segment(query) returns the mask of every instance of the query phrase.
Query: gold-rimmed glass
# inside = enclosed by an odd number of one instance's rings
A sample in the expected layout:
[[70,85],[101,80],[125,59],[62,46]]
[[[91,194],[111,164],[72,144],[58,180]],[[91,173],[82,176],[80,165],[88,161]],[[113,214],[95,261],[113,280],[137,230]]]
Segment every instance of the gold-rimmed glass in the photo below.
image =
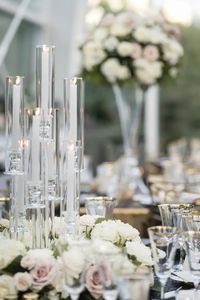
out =
[[193,278],[193,282],[196,290],[197,295],[196,293],[197,298],[194,299],[198,299],[198,288],[200,281],[200,231],[188,231],[184,232],[184,238],[186,249],[187,254],[189,263],[189,267]]
[[148,231],[152,253],[154,263],[154,267],[155,273],[159,280],[161,284],[161,299],[164,299],[164,288],[167,281],[171,273],[174,263],[175,256],[177,245],[177,232],[176,227],[166,226],[153,226],[155,227],[150,227],[149,226]]
[[115,198],[111,197],[103,196],[100,196],[96,197],[89,197],[85,198],[85,202],[86,214],[91,215],[97,215],[101,217],[110,218],[112,218],[113,214],[113,211],[115,203]]

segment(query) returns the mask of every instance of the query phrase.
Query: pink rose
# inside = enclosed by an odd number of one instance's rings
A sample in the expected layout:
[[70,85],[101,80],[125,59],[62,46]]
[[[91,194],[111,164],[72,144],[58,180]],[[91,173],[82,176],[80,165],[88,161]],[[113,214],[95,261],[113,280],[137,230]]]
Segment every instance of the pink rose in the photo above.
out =
[[23,292],[28,290],[31,286],[33,282],[32,278],[29,273],[25,272],[24,273],[20,272],[19,272],[14,275],[14,279],[15,285],[18,291],[22,291]]
[[95,265],[91,265],[93,266],[90,266],[86,273],[86,287],[90,293],[91,293],[93,297],[97,299],[101,297],[103,292],[103,288],[102,287],[99,273],[98,269]]
[[35,288],[37,290],[41,290],[43,287],[51,284],[52,286],[57,280],[57,274],[58,268],[56,262],[57,261],[51,260],[49,262],[47,261],[41,262],[36,264],[34,268],[35,269],[32,269],[30,273],[33,279],[33,288]]
[[142,54],[142,50],[140,45],[136,43],[132,43],[132,55],[131,53],[132,58],[136,59],[140,58]]
[[21,266],[26,269],[30,270],[35,266],[36,262],[35,258],[33,256],[29,255],[25,255],[21,260]]
[[159,57],[159,52],[157,47],[152,45],[149,45],[145,47],[143,53],[143,55],[147,60],[152,62],[157,60]]

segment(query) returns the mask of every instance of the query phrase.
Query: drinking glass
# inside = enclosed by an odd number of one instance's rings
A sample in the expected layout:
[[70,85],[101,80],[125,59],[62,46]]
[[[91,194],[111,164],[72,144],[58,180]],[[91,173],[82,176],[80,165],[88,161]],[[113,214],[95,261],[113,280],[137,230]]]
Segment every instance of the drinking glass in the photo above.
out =
[[156,226],[152,227],[149,227],[148,230],[152,252],[155,272],[161,284],[161,299],[164,299],[164,288],[168,278],[170,276],[174,262],[177,245],[177,234],[176,227],[164,226]]
[[123,279],[118,286],[119,288],[120,297],[124,300],[130,299],[131,300],[147,300],[148,298],[151,280],[150,279],[150,275],[151,275],[149,270],[145,270],[147,271],[139,272],[135,272],[131,274],[130,274],[124,278]]
[[104,197],[98,196],[100,197],[89,197],[85,198],[85,202],[86,214],[91,215],[97,215],[101,217],[108,218],[112,218],[113,214],[113,210],[115,203],[115,199],[112,197]]
[[187,257],[188,255],[189,266],[193,279],[194,287],[195,285],[197,300],[198,298],[198,288],[200,281],[200,232],[198,231],[186,231],[188,232],[184,232],[184,239],[186,247]]
[[194,206],[193,204],[161,204],[159,205],[158,205],[162,221],[162,225],[165,226],[171,226],[176,227],[178,236],[178,246],[180,253],[180,255],[176,255],[181,258],[179,259],[178,263],[179,264],[175,263],[174,268],[177,272],[178,269],[178,271],[182,270],[185,257],[185,252],[183,247],[184,245],[182,234],[183,231],[182,228],[183,217],[191,213]]
[[111,246],[109,242],[102,241],[97,241],[99,240],[95,241],[94,240],[93,247],[95,255],[95,261],[98,271],[100,279],[100,282],[103,288],[103,298],[106,300],[116,300],[118,296],[118,280],[120,277],[120,275],[122,264],[123,255],[118,247],[112,245]]
[[79,276],[75,278],[71,277],[71,273],[70,271],[68,275],[68,268],[66,268],[65,275],[65,285],[66,289],[70,296],[72,300],[77,300],[84,289],[85,277],[86,268],[88,267],[87,255],[89,252],[90,247],[91,249],[91,241],[85,240],[71,240],[70,238],[67,240],[68,244],[68,249],[65,253],[72,251],[73,254],[74,252],[74,255],[79,255],[84,256],[81,258],[83,265],[82,263],[82,267],[79,271]]

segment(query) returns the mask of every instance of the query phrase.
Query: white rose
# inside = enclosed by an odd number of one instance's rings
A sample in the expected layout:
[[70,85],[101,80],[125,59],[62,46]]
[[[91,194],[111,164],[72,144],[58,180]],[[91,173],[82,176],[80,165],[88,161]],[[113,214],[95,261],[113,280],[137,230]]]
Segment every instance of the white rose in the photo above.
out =
[[102,48],[102,44],[96,41],[90,41],[85,44],[83,48],[83,62],[84,66],[87,70],[91,70],[94,66],[99,64],[105,59],[106,55],[105,51]]
[[16,295],[17,293],[14,283],[14,281],[13,277],[6,275],[1,275],[0,278],[0,299],[4,299],[5,296],[10,295]]
[[107,4],[110,8],[111,11],[117,12],[122,10],[124,6],[123,0],[106,0]]
[[162,76],[162,64],[160,61],[150,62],[145,59],[141,59],[134,60],[133,64],[136,70],[135,71],[136,76],[141,83],[146,85],[150,85],[156,82],[156,80]]
[[108,241],[100,240],[96,239],[95,241],[94,239],[92,246],[92,251],[93,249],[94,253],[109,254],[116,254],[120,252],[118,251],[120,251],[118,247],[113,244],[112,242]]
[[110,29],[110,33],[115,36],[120,36],[118,37],[129,35],[127,34],[131,33],[132,29],[129,25],[116,22],[114,23],[113,24]]
[[153,265],[152,257],[151,256],[151,252],[150,248],[145,246],[143,243],[139,242],[135,242],[131,241],[133,242],[127,242],[126,245],[126,250],[128,255],[134,255],[139,262],[141,262],[141,263],[149,266]]
[[134,33],[134,37],[140,42],[145,42],[143,43],[150,42],[156,44],[163,43],[166,39],[166,34],[159,29],[161,28],[156,26],[151,28],[143,26],[141,26],[137,28]]
[[6,239],[1,243],[0,244],[0,269],[2,269],[4,268],[10,263],[18,256],[20,255],[24,255],[26,251],[25,247],[21,242],[14,240],[6,240]]
[[181,44],[174,40],[170,39],[169,39],[164,43],[163,47],[164,57],[169,63],[173,65],[177,64],[179,59],[183,56],[184,52],[183,47],[182,48]]
[[100,217],[99,216],[89,215],[84,215],[79,218],[79,232],[81,235],[85,235],[87,238],[90,233],[92,229],[95,225],[96,220]]
[[118,69],[117,78],[121,80],[125,80],[130,78],[131,75],[130,74],[128,67],[121,65],[120,65]]
[[130,240],[134,240],[139,238],[140,241],[139,235],[139,231],[133,227],[129,224],[124,223],[119,220],[116,221],[116,222],[118,229],[118,231],[120,235],[122,240],[122,245],[123,243],[124,242]]
[[120,237],[115,222],[111,221],[103,221],[102,223],[96,224],[91,233],[91,237],[93,240],[97,239],[109,241],[113,243],[118,243],[120,239]]
[[164,42],[165,41],[167,37],[165,33],[161,30],[160,26],[155,26],[151,28],[150,27],[149,33],[150,37],[149,35],[149,41],[155,44],[159,44]]
[[137,43],[132,43],[132,50],[131,57],[135,59],[136,59],[140,58],[142,54],[142,50],[141,46]]
[[136,18],[135,14],[134,14],[130,12],[127,11],[119,13],[116,17],[116,22],[123,24],[125,24],[131,27],[133,27],[133,26],[136,22]]
[[152,45],[149,45],[145,47],[143,51],[144,59],[145,57],[148,61],[152,61],[152,62],[157,60],[159,57],[159,52],[157,47]]
[[109,13],[107,13],[103,18],[101,22],[101,25],[106,27],[110,27],[113,23],[115,19],[115,16],[113,14]]
[[2,218],[0,221],[0,227],[6,228],[9,229],[9,224],[10,224],[9,220]]
[[73,281],[73,279],[78,279],[83,271],[85,266],[86,260],[81,249],[76,248],[72,248],[67,251],[64,251],[61,257],[61,262],[63,265],[65,273],[67,279],[71,284]]
[[108,35],[108,30],[105,28],[97,28],[94,33],[94,40],[102,42],[100,41],[103,41]]
[[20,261],[21,266],[25,269],[31,270],[35,265],[36,263],[36,259],[33,257],[29,255],[24,255],[26,256],[22,257],[21,262]]
[[124,41],[125,42],[120,42],[117,47],[117,52],[118,52],[120,56],[124,57],[129,56],[132,54],[133,50],[133,48],[132,43]]
[[112,37],[108,37],[104,42],[104,46],[106,50],[111,51],[115,50],[115,49],[117,46],[119,42],[117,38],[110,36]]
[[19,272],[14,275],[14,279],[15,285],[18,291],[23,291],[23,292],[28,290],[31,286],[33,282],[33,280],[30,274],[26,272],[22,273],[23,272]]
[[102,64],[101,69],[102,74],[104,75],[109,82],[115,82],[116,80],[116,73],[118,72],[119,64],[118,60],[114,58],[111,58],[107,60]]
[[149,28],[142,26],[141,26],[137,28],[134,33],[134,37],[135,37],[137,41],[142,42],[148,42],[149,40]]

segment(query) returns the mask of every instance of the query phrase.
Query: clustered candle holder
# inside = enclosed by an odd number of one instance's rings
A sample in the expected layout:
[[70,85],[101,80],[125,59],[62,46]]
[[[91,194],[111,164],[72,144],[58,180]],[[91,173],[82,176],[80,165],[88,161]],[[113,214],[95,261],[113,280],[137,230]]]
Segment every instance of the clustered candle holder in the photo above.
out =
[[23,235],[28,229],[31,233],[32,239],[32,248],[42,248],[50,246],[50,237],[54,237],[54,227],[55,209],[56,205],[60,205],[60,214],[64,219],[66,223],[66,229],[63,234],[69,236],[76,235],[78,227],[80,185],[80,173],[83,167],[83,158],[84,136],[83,125],[84,119],[83,80],[79,78],[64,79],[64,87],[63,110],[54,108],[54,84],[55,78],[54,74],[55,64],[55,47],[44,45],[36,47],[36,107],[32,109],[24,108],[24,81],[23,77],[7,77],[6,82],[6,163],[5,173],[12,176],[12,190],[10,195],[11,201],[11,236],[17,239],[23,239]]

